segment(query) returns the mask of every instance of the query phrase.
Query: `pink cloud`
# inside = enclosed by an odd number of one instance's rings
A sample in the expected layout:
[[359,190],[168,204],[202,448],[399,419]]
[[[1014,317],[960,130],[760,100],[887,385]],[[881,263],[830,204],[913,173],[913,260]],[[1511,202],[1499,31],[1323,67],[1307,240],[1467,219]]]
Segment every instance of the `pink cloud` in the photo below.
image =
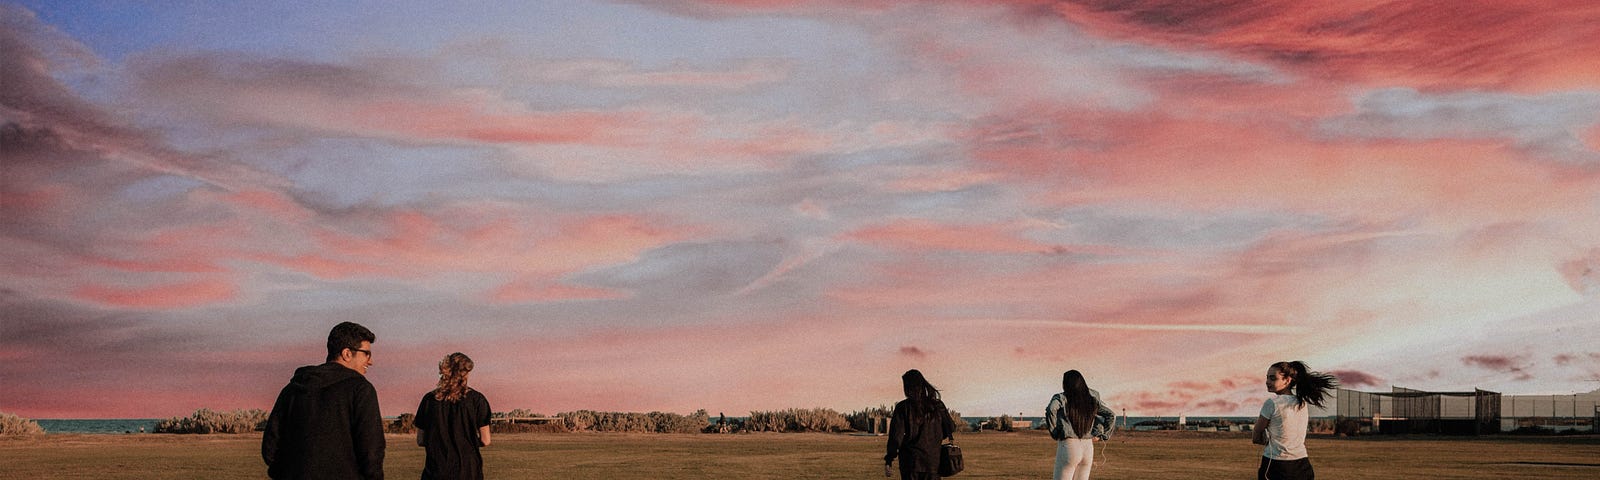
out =
[[1461,358],[1462,364],[1501,373],[1515,374],[1516,380],[1528,380],[1534,377],[1526,370],[1530,367],[1525,363],[1526,359],[1520,356],[1488,355],[1471,355]]
[[1336,377],[1341,387],[1347,388],[1378,387],[1384,384],[1384,380],[1379,377],[1365,372],[1353,370],[1335,370],[1326,372]]
[[1020,228],[1014,226],[994,225],[946,225],[924,220],[902,219],[883,225],[864,228],[844,235],[849,239],[868,243],[913,250],[940,250],[1013,253],[1024,252],[1046,252],[1052,250],[1052,246],[1022,238],[1018,235]]
[[899,348],[899,353],[904,356],[919,359],[925,359],[929,354],[916,346],[903,346]]
[[321,279],[336,280],[358,277],[383,276],[401,276],[400,272],[384,266],[358,262],[335,260],[322,255],[312,254],[289,256],[265,256],[257,257],[261,260],[277,264],[286,268],[306,273]]
[[[541,158],[540,174],[591,177],[620,169],[618,158],[626,158],[630,170],[674,172],[770,168],[789,156],[879,146],[873,142],[897,135],[909,143],[927,140],[898,130],[868,129],[865,133],[848,125],[817,125],[795,118],[732,118],[664,105],[607,109],[531,109],[521,102],[485,90],[459,91],[425,87],[420,78],[395,78],[376,67],[366,69],[334,65],[197,56],[148,63],[137,68],[144,94],[185,115],[202,115],[216,122],[265,125],[429,143],[483,143],[518,148],[520,152]],[[766,82],[771,66],[755,61],[739,80],[715,74],[669,73],[631,77],[633,82],[675,83]],[[305,78],[327,78],[329,82],[308,82]]]
[[784,81],[790,74],[791,66],[782,61],[765,59],[745,60],[732,68],[723,70],[696,68],[681,65],[655,70],[644,70],[625,62],[610,60],[595,59],[591,60],[574,60],[535,65],[528,69],[527,76],[540,80],[565,82],[613,88],[648,87],[683,87],[729,89],[741,89]]
[[1579,294],[1592,297],[1600,294],[1600,247],[1589,251],[1585,256],[1567,261],[1559,266],[1559,270],[1569,286]]
[[73,291],[73,296],[77,299],[111,306],[146,309],[167,309],[191,307],[226,302],[237,298],[239,294],[238,287],[231,281],[216,279],[203,279],[187,282],[149,287],[123,287],[98,284],[89,284],[81,285]]
[[550,284],[548,279],[536,278],[506,284],[490,294],[492,301],[506,303],[570,301],[575,300],[600,300],[625,298],[628,294],[613,289],[595,288],[568,285]]
[[100,258],[93,260],[94,265],[132,272],[154,273],[159,272],[192,273],[216,273],[226,271],[221,267],[217,266],[211,259],[188,257],[178,257],[155,260],[130,260],[111,258]]
[[1569,2],[1560,6],[1483,1],[1449,4],[1390,2],[1341,2],[1310,5],[1291,1],[1256,2],[1249,4],[1163,0],[1117,1],[1090,0],[1053,3],[1056,14],[1103,34],[1172,48],[1217,50],[1303,72],[1308,76],[1332,76],[1385,85],[1402,84],[1445,88],[1502,87],[1540,91],[1590,87],[1600,83],[1600,72],[1590,67],[1600,62],[1595,52],[1569,47],[1600,42],[1600,28],[1595,28],[1600,9],[1585,2]]

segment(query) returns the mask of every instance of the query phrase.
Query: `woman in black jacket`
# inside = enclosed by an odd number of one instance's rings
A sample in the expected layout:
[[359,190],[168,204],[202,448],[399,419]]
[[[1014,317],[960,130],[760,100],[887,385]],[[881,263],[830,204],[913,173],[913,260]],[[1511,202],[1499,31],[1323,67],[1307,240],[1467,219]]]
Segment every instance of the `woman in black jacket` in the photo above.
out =
[[912,369],[901,376],[906,399],[895,404],[888,438],[884,472],[886,477],[892,476],[892,465],[896,457],[900,458],[900,471],[902,480],[926,480],[939,478],[940,444],[943,439],[953,438],[954,424],[940,397],[939,391],[926,380],[919,370]]

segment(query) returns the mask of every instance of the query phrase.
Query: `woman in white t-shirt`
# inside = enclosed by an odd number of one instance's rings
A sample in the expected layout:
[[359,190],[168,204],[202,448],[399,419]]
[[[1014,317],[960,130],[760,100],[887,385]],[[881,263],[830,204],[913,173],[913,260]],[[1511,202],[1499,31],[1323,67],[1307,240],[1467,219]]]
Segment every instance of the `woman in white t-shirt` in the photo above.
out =
[[1266,385],[1268,391],[1277,395],[1264,403],[1254,428],[1253,444],[1265,445],[1258,471],[1258,480],[1314,480],[1314,472],[1304,444],[1309,421],[1307,404],[1322,407],[1324,400],[1338,384],[1333,376],[1311,371],[1302,361],[1277,362],[1267,370]]

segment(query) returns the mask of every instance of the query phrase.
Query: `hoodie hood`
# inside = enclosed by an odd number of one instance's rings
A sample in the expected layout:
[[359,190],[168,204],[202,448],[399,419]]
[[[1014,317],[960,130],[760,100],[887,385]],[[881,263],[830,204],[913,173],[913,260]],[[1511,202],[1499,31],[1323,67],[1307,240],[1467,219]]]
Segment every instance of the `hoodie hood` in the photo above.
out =
[[305,391],[317,391],[333,385],[354,379],[364,378],[361,374],[338,363],[330,362],[325,364],[301,367],[297,369],[289,384],[293,388]]

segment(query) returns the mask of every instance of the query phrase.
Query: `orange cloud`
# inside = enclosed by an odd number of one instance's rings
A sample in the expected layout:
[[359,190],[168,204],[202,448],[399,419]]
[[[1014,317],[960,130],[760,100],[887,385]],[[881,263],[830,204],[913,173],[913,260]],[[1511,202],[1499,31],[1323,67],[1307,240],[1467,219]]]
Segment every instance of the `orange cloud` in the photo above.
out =
[[188,282],[150,287],[120,287],[97,284],[82,285],[73,291],[73,297],[82,300],[112,306],[148,309],[167,309],[184,308],[224,302],[235,299],[238,295],[238,287],[232,281],[213,279],[206,279]]

